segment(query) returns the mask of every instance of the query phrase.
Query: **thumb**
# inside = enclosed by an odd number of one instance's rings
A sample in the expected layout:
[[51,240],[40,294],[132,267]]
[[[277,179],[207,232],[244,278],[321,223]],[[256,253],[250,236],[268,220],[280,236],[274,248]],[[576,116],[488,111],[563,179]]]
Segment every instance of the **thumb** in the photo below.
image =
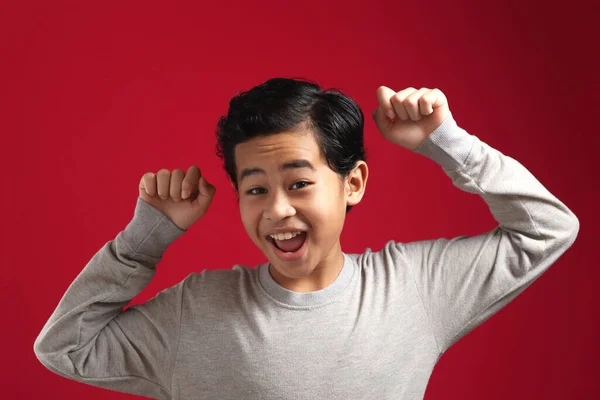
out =
[[392,127],[393,123],[384,113],[384,110],[382,110],[382,107],[379,107],[373,111],[372,116],[375,123],[379,131],[382,133],[386,132]]
[[211,198],[215,195],[216,188],[205,179],[204,176],[201,176],[199,182],[199,193],[201,195],[197,197],[206,197]]
[[212,185],[206,181],[204,177],[201,177],[199,181],[198,191],[198,195],[195,200],[202,211],[202,213],[205,213],[212,201],[215,193],[217,189]]

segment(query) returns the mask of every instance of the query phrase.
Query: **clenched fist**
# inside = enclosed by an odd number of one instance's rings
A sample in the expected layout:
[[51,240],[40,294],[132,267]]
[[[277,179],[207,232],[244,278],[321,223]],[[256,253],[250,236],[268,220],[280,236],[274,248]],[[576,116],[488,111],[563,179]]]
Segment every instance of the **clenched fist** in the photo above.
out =
[[410,150],[416,149],[444,120],[450,113],[446,97],[443,92],[438,89],[431,89],[425,88],[417,89],[410,87],[398,92],[382,85],[377,91],[379,106],[372,114],[375,122],[379,130],[386,139]]
[[174,169],[172,172],[166,169],[159,170],[156,174],[149,172],[143,175],[139,185],[139,196],[146,202],[163,213],[181,229],[186,230],[204,215],[210,205],[216,191],[215,187],[206,181],[197,166],[191,166],[186,173],[180,169]]

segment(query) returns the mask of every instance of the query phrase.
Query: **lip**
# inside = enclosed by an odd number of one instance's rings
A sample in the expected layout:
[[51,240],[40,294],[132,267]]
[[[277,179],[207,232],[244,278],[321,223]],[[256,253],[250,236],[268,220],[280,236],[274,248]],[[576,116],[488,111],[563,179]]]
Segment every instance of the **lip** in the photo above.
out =
[[[295,252],[291,254],[282,251],[275,246],[273,239],[267,236],[267,240],[271,249],[272,249],[276,256],[283,261],[296,261],[302,258],[306,254],[308,239],[307,235],[301,247]],[[282,232],[288,232],[287,230]],[[306,231],[301,231],[304,232]]]

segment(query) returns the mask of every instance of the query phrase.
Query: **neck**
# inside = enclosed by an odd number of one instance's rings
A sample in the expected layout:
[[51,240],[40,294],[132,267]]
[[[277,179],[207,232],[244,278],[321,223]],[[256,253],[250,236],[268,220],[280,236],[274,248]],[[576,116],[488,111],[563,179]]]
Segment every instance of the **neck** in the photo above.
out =
[[306,293],[321,290],[332,284],[338,276],[344,264],[344,259],[339,240],[330,253],[322,260],[319,263],[308,276],[299,278],[290,278],[281,274],[277,269],[269,265],[269,273],[278,284],[286,289],[299,293]]

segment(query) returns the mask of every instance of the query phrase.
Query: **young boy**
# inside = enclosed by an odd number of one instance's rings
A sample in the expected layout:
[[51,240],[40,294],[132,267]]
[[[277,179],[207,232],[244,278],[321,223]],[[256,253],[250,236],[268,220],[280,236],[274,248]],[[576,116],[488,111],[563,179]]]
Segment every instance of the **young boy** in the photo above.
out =
[[363,115],[358,105],[341,93],[300,80],[273,79],[231,99],[229,113],[218,121],[218,153],[237,193],[243,226],[269,262],[250,268],[236,264],[231,270],[207,270],[195,273],[141,305],[121,309],[149,283],[166,248],[206,213],[215,192],[197,167],[143,175],[134,216],[124,230],[100,249],[70,286],[33,346],[40,361],[55,373],[93,386],[162,399],[422,399],[431,373],[438,359],[449,347],[516,297],[543,273],[573,244],[579,229],[578,218],[519,163],[484,143],[457,126],[441,90],[407,88],[397,93],[383,86],[377,90],[379,106],[372,115],[378,128],[389,142],[436,161],[459,189],[481,195],[499,224],[494,230],[476,236],[403,243],[389,241],[379,252],[344,254],[339,241],[347,211],[363,198],[368,176],[363,145]]

